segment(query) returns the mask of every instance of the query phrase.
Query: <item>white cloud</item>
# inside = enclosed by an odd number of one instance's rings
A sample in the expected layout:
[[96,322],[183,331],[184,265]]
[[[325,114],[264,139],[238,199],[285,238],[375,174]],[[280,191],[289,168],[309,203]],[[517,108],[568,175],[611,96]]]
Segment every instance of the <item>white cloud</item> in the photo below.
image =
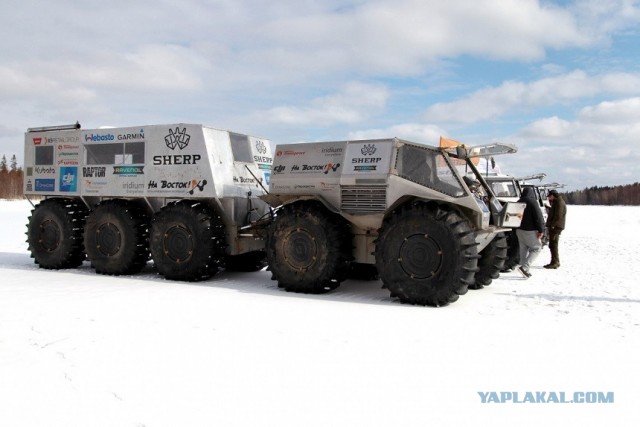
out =
[[596,37],[605,38],[612,33],[636,26],[640,20],[640,6],[637,0],[610,0],[606,1],[596,0],[580,0],[574,2],[570,7],[570,11],[576,18],[583,30],[592,34]]
[[555,174],[550,174],[547,181],[560,181],[568,185],[573,189],[580,189],[596,185],[617,185],[636,182],[640,176],[640,97],[602,102],[593,106],[584,107],[573,120],[565,120],[555,117],[538,120],[509,137],[505,138],[505,142],[514,143],[519,146],[518,154],[505,159],[510,173],[517,175],[527,174],[541,168],[545,171],[553,170]]
[[436,146],[438,145],[440,136],[446,136],[446,131],[438,126],[413,123],[406,123],[388,127],[388,128],[362,130],[349,133],[348,137],[353,140],[364,139],[371,139],[396,137],[410,141]]
[[437,103],[428,108],[425,114],[426,119],[433,122],[473,123],[483,120],[493,119],[514,111],[522,111],[526,109],[563,103],[599,95],[619,95],[640,94],[640,73],[610,73],[601,75],[591,76],[580,69],[566,74],[547,78],[529,83],[514,81],[507,81],[497,87],[482,89],[456,101]]
[[335,94],[314,99],[308,107],[281,106],[273,108],[262,114],[266,119],[273,122],[300,125],[325,126],[338,123],[359,123],[385,107],[389,94],[388,89],[383,86],[352,82],[345,85],[341,91]]
[[612,141],[617,141],[628,146],[633,145],[640,146],[640,96],[616,101],[605,101],[593,106],[584,107],[577,115],[574,121],[563,120],[557,117],[546,118],[537,121],[520,131],[518,135],[532,141],[543,141],[547,140],[564,141],[571,143],[578,141],[585,145],[605,145]]

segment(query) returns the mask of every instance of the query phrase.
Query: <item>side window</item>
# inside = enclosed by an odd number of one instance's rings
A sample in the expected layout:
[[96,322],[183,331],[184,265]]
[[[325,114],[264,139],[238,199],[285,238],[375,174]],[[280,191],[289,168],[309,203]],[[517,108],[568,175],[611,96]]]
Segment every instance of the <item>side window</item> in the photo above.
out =
[[424,148],[409,145],[405,145],[399,148],[397,160],[397,168],[399,176],[440,192],[456,197],[460,197],[466,195],[454,171],[449,164],[445,160],[442,153],[437,150]]
[[136,142],[132,143],[119,143],[107,144],[85,145],[86,151],[86,161],[87,165],[103,165],[144,164],[144,159],[145,147],[144,142]]
[[54,165],[54,148],[53,144],[48,146],[41,146],[35,147],[35,165]]
[[132,164],[144,164],[145,160],[145,142],[134,142],[130,143],[125,143],[125,157],[130,156]]
[[399,149],[398,164],[398,169],[400,176],[428,187],[432,181],[430,177],[432,170],[431,166],[427,161],[428,152],[426,150],[411,146],[405,145]]
[[248,136],[229,132],[233,156],[235,161],[244,162],[253,162],[253,160],[250,143]]

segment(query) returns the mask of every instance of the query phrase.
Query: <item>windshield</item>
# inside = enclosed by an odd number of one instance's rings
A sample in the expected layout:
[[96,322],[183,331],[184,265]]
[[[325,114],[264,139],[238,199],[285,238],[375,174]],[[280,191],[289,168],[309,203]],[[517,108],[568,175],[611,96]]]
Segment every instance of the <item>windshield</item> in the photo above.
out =
[[399,176],[424,186],[454,197],[461,197],[465,195],[465,191],[461,185],[458,176],[453,170],[440,151],[429,148],[410,145],[404,145],[399,148],[396,164],[396,168]]
[[520,197],[516,184],[513,180],[509,180],[497,181],[492,180],[488,182],[494,194],[498,197]]

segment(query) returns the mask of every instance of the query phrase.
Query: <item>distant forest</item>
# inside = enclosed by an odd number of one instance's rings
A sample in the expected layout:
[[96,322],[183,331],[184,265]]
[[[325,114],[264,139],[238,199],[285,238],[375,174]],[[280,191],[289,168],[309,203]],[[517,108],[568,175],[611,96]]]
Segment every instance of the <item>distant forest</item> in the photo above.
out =
[[579,205],[640,205],[640,182],[627,185],[611,187],[599,187],[595,186],[581,190],[564,193],[562,195],[568,204]]
[[23,197],[23,173],[22,168],[18,168],[17,165],[16,156],[13,155],[8,165],[6,157],[3,155],[0,161],[0,199],[19,199]]
[[[596,186],[576,191],[561,193],[568,204],[579,205],[640,205],[640,182],[628,185],[609,187],[598,187]],[[15,154],[8,163],[5,155],[3,155],[0,164],[0,199],[21,199],[23,196],[23,170],[17,164]]]

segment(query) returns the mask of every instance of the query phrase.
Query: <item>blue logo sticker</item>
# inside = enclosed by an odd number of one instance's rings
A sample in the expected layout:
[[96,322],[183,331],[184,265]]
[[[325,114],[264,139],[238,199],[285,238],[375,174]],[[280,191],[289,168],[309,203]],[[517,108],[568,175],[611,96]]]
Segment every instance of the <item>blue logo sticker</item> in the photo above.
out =
[[77,187],[78,167],[60,167],[60,180],[59,184],[60,192],[77,192]]
[[35,191],[50,192],[54,192],[55,190],[55,179],[36,179],[35,182]]

